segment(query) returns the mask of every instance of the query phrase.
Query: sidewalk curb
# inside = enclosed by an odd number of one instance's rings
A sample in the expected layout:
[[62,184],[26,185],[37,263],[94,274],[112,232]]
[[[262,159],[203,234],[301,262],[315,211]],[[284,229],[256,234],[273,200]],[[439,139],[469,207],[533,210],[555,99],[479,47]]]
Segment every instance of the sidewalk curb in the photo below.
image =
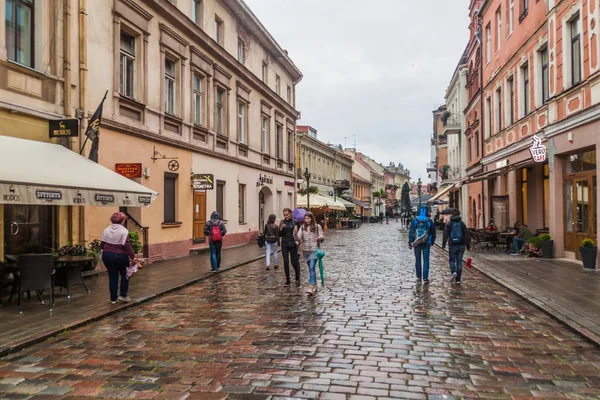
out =
[[[583,326],[569,318],[561,314],[556,310],[542,302],[534,298],[529,297],[527,293],[508,283],[503,280],[502,277],[496,275],[477,266],[475,259],[472,265],[474,269],[518,296],[534,307],[543,312],[556,321],[561,323],[571,331],[581,336],[589,342],[599,347],[600,347],[600,337]],[[448,253],[439,244],[435,244],[436,250],[445,254]]]
[[147,302],[151,300],[203,281],[208,280],[223,273],[257,261],[266,257],[262,255],[224,268],[215,273],[210,272],[167,288],[156,293],[144,297],[138,298],[131,302],[116,306],[108,311],[100,313],[66,325],[60,328],[45,333],[37,337],[26,340],[0,348],[0,358],[17,352],[33,345],[50,339],[67,330],[72,330],[100,320],[122,311]]

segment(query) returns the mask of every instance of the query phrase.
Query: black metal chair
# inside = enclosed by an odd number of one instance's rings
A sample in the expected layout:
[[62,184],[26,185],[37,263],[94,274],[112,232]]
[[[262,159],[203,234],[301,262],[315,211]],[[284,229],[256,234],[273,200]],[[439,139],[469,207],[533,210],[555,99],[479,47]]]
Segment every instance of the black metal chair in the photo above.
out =
[[26,254],[19,256],[19,275],[17,284],[19,313],[22,314],[22,299],[24,291],[35,290],[38,298],[43,305],[44,303],[40,296],[44,290],[49,290],[49,310],[52,311],[54,304],[54,283],[53,270],[54,266],[52,254]]
[[14,270],[8,264],[0,262],[0,308],[2,305],[2,294],[10,288],[13,289],[15,282]]

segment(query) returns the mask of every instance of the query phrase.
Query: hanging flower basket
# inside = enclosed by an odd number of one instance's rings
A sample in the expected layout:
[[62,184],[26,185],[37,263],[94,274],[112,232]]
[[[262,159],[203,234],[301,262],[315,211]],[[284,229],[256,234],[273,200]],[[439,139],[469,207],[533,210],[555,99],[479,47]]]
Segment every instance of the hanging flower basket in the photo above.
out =
[[300,188],[297,193],[304,196],[308,194],[314,195],[319,193],[319,189],[316,187],[309,187],[307,188]]

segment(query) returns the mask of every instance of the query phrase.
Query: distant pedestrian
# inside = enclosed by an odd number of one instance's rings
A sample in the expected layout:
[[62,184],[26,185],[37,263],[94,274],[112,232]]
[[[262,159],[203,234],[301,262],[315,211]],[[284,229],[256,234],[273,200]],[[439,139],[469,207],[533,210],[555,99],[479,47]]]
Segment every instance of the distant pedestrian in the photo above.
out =
[[465,249],[470,250],[470,236],[467,227],[460,216],[460,212],[458,209],[454,209],[453,213],[444,229],[442,248],[445,249],[447,242],[449,245],[449,264],[451,272],[451,282],[455,282],[457,284],[461,284],[462,272],[462,261]]
[[211,272],[217,272],[221,265],[221,254],[223,239],[227,232],[225,225],[221,218],[220,214],[215,210],[211,215],[210,221],[205,224],[204,233],[208,239],[209,243],[210,252]]
[[389,224],[390,213],[388,212],[385,213],[386,224]]
[[[128,217],[123,212],[116,212],[110,217],[111,225],[106,228],[103,233],[101,242],[102,254],[102,260],[108,272],[109,280],[110,300],[113,305],[119,300],[128,302],[132,300],[128,296],[129,283],[126,274],[127,268],[135,259],[135,255],[129,239],[129,233],[127,229],[124,225]],[[117,293],[119,286],[119,275],[121,280],[120,285],[120,293],[117,298]]]
[[307,264],[309,268],[309,288],[307,291],[308,295],[315,295],[317,291],[316,278],[316,270],[317,256],[316,254],[321,242],[324,240],[323,230],[321,226],[317,224],[314,215],[310,212],[305,215],[304,223],[298,231],[296,237],[296,243],[300,248],[303,259]]
[[379,217],[379,223],[383,224],[381,223],[383,223],[384,213],[381,211],[380,210]]
[[409,238],[408,245],[409,249],[414,249],[415,255],[415,265],[417,280],[419,284],[423,279],[424,284],[429,284],[429,273],[430,247],[435,244],[436,236],[436,228],[428,214],[427,205],[422,205],[418,216],[413,219],[410,225]]
[[290,287],[290,258],[295,274],[295,282],[298,287],[300,284],[300,270],[298,256],[298,248],[296,244],[295,235],[297,229],[292,218],[292,210],[286,207],[283,211],[284,219],[281,221],[279,226],[280,232],[282,251],[282,255],[284,263],[284,270],[286,279],[284,287]]
[[268,219],[267,223],[264,227],[263,234],[265,238],[266,252],[266,270],[270,270],[271,254],[273,254],[274,269],[278,269],[278,251],[279,233],[280,229],[275,222],[276,220],[276,214],[271,214]]

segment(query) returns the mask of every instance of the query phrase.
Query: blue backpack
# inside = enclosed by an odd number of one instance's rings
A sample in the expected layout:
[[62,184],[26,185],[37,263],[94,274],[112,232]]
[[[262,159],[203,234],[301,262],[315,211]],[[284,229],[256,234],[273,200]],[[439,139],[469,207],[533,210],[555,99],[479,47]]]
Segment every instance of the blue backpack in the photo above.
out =
[[463,232],[462,227],[460,222],[453,222],[452,225],[450,236],[450,240],[452,244],[462,244],[463,240]]
[[412,245],[416,246],[428,243],[429,239],[429,232],[430,224],[429,226],[430,221],[429,219],[425,220],[420,220],[416,219],[416,233],[415,240]]

